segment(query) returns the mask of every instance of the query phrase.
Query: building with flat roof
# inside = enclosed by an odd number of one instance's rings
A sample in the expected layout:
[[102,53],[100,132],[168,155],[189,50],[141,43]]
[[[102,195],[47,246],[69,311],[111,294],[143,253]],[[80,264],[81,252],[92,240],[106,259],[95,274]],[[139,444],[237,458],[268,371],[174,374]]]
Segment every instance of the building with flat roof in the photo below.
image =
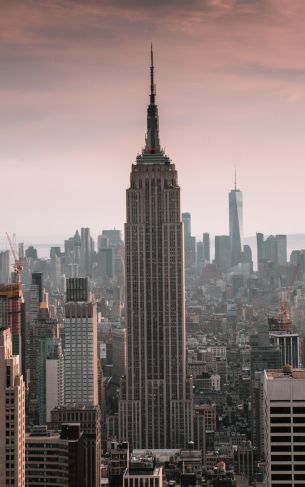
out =
[[39,487],[48,487],[51,485],[56,485],[56,487],[85,487],[84,466],[85,461],[83,439],[83,434],[80,428],[80,424],[63,424],[60,432],[48,430],[46,426],[35,426],[30,433],[26,434],[25,444],[26,452],[25,487],[33,487],[39,485]]
[[123,487],[162,487],[162,467],[156,467],[156,459],[152,452],[147,451],[143,454],[137,455],[133,454],[130,459],[128,467],[124,472],[123,481]]
[[69,406],[57,407],[51,411],[51,421],[49,424],[50,429],[60,430],[63,424],[70,423],[79,423],[81,431],[83,432],[84,448],[85,487],[100,487],[100,474],[101,452],[101,412],[99,406],[80,406],[73,405]]
[[98,381],[97,326],[97,304],[88,300],[88,278],[74,278],[72,279],[67,279],[67,301],[65,305],[64,334],[64,403],[67,405],[98,405]]
[[263,375],[263,400],[264,422],[264,443],[265,457],[266,487],[272,487],[279,486],[286,487],[305,486],[305,435],[305,369],[294,369],[288,366],[280,370],[264,370]]

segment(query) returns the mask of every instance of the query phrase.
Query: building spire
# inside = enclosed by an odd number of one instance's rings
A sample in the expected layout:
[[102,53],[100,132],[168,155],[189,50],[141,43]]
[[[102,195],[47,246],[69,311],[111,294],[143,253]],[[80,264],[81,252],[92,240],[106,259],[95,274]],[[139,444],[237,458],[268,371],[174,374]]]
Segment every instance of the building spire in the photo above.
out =
[[235,165],[235,171],[234,184],[234,188],[236,192],[237,189],[237,170]]
[[154,80],[154,71],[153,52],[153,47],[151,42],[151,58],[150,75],[150,79],[151,83],[150,88],[150,105],[155,105],[155,100],[156,92]]
[[153,47],[151,42],[150,58],[151,56],[150,75],[150,103],[147,110],[147,131],[145,148],[145,152],[153,153],[160,152],[159,131],[159,127],[158,110],[157,106],[155,102],[156,94],[156,87],[154,81],[154,70]]

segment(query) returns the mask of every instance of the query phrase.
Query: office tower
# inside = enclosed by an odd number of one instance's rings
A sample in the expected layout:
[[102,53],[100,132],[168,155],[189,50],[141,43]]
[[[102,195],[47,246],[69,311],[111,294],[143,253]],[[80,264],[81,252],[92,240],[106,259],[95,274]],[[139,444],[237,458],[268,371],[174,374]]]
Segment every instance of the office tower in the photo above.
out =
[[190,252],[189,256],[190,262],[190,266],[192,267],[196,265],[197,256],[196,251],[196,237],[192,236],[190,238]]
[[294,250],[291,252],[290,259],[290,264],[294,266],[295,270],[297,271],[296,280],[296,281],[305,279],[304,278],[305,270],[305,250]]
[[277,259],[276,239],[273,235],[271,235],[265,240],[264,245],[264,257],[265,261],[269,261],[275,263],[276,263]]
[[28,379],[27,383],[28,387],[27,406],[28,420],[29,424],[44,424],[46,419],[46,360],[52,343],[54,347],[59,340],[59,326],[56,319],[51,319],[47,305],[42,302],[37,317],[31,324],[29,335],[29,344],[27,352],[28,364]]
[[83,277],[91,276],[92,266],[92,258],[93,248],[94,244],[90,234],[90,228],[81,228],[81,236],[80,259],[80,272]]
[[230,237],[228,236],[223,235],[221,236],[215,236],[215,263],[220,270],[223,271],[227,271],[230,266],[231,262],[230,252]]
[[182,219],[184,227],[184,241],[187,242],[191,237],[191,214],[188,212],[184,212],[186,213],[182,213]]
[[191,233],[191,214],[187,212],[183,213],[182,214],[183,229],[184,241],[184,254],[185,268],[187,268],[191,267],[192,263],[192,251],[191,246],[192,248]]
[[122,243],[121,232],[120,230],[113,229],[111,230],[103,230],[102,233],[101,237],[108,240],[108,244],[110,247],[117,248],[121,246],[123,242]]
[[114,249],[109,247],[110,248],[102,248],[98,251],[97,255],[98,269],[98,276],[102,278],[103,279],[113,279],[115,275],[115,251]]
[[112,364],[113,362],[112,371],[112,379],[113,383],[119,385],[121,377],[126,374],[127,358],[127,341],[126,328],[122,329],[114,329],[112,332]]
[[147,134],[145,147],[132,166],[130,187],[127,191],[127,221],[125,225],[126,263],[126,311],[128,348],[127,353],[127,376],[121,387],[121,398],[119,402],[119,424],[120,440],[128,441],[133,448],[175,448],[184,447],[193,436],[193,415],[192,382],[186,375],[185,317],[184,290],[183,241],[183,227],[180,210],[180,193],[175,166],[161,148],[159,143],[158,110],[155,100],[154,69],[152,61],[151,68],[151,90],[147,118]]
[[203,233],[203,241],[204,261],[208,263],[210,263],[210,237],[209,233]]
[[[61,267],[61,263],[60,248],[58,247],[52,247],[50,251],[50,255],[49,274],[51,279],[50,288],[54,288],[56,289],[60,288],[62,271]],[[59,253],[58,251],[59,248]]]
[[204,260],[204,247],[203,242],[197,242],[197,253],[196,251],[197,257],[197,266],[203,265],[205,261]]
[[36,273],[32,273],[32,280],[30,290],[30,318],[31,322],[35,321],[37,318],[39,312],[40,306],[43,300],[43,277],[42,273],[38,273],[34,272]]
[[264,234],[260,233],[256,233],[257,252],[257,268],[259,272],[259,267],[262,262],[263,262],[264,258]]
[[196,404],[194,411],[194,444],[196,449],[198,449],[202,450],[203,457],[204,459],[206,447],[206,429],[207,431],[206,424],[206,417],[205,412],[200,407],[204,405],[197,406]]
[[79,423],[81,431],[83,432],[84,447],[84,474],[85,478],[84,487],[100,487],[100,474],[101,452],[101,412],[99,406],[84,406],[70,405],[72,406],[57,407],[51,411],[51,420],[49,427],[52,429],[60,430],[63,424],[68,423]]
[[25,345],[23,350],[24,354],[23,361],[25,365],[26,381],[28,385],[30,379],[29,374],[30,369],[31,365],[31,352],[32,348],[31,340],[31,336],[33,324],[37,321],[39,312],[43,297],[43,280],[42,273],[35,273],[37,272],[31,274],[31,282],[29,291],[25,292],[25,307],[24,311],[26,314],[24,333],[23,340]]
[[69,278],[71,279],[67,279],[66,294],[66,302],[87,302],[89,298],[89,292],[88,279],[86,278]]
[[54,338],[41,340],[40,345],[39,385],[39,424],[46,424],[50,419],[50,412],[54,407],[64,405],[64,359],[62,349],[61,338]]
[[229,192],[229,230],[230,238],[231,260],[231,265],[233,266],[239,263],[241,259],[241,254],[243,246],[243,198],[242,193],[236,186],[236,173],[235,176],[235,188]]
[[0,254],[0,284],[8,284],[10,280],[10,260],[9,251],[1,251]]
[[301,369],[296,370],[286,366],[283,370],[265,370],[263,374],[263,394],[264,428],[265,465],[266,481],[266,487],[283,486],[296,487],[305,485],[305,467],[304,462],[305,440],[304,436],[305,426],[305,370]]
[[97,248],[98,246],[98,252],[103,249],[108,249],[110,247],[110,243],[108,238],[102,235],[99,235],[98,238],[98,243]]
[[261,374],[264,369],[276,369],[281,368],[282,361],[280,349],[276,346],[271,346],[269,342],[269,337],[268,333],[259,333],[256,337],[251,337],[250,346],[251,344],[250,357],[251,391],[251,434],[252,444],[256,447],[258,459],[263,459],[264,446],[263,445],[263,425],[262,420],[263,416],[262,391],[263,391]]
[[287,235],[276,235],[275,240],[276,238],[276,258],[277,264],[282,266],[287,265]]
[[0,284],[0,328],[10,328],[12,336],[12,347],[13,355],[19,355],[21,364],[22,358],[22,342],[21,338],[22,322],[22,302],[23,304],[22,285],[19,283],[13,283],[8,285]]
[[84,468],[85,461],[84,438],[80,428],[80,424],[63,424],[60,432],[48,430],[46,426],[37,426],[33,428],[31,432],[26,434],[25,443],[25,454],[26,458],[25,475],[25,487],[32,487],[38,485],[41,487],[48,487],[52,485],[58,487],[85,487]]
[[243,256],[242,260],[245,264],[246,263],[252,264],[252,250],[250,246],[248,245],[244,245],[243,250]]
[[13,355],[12,350],[11,330],[3,327],[0,331],[0,483],[1,487],[25,487],[25,389],[22,375],[20,374],[19,357]]
[[90,302],[88,294],[88,278],[75,278],[73,279],[67,279],[67,300],[65,306],[64,335],[64,374],[65,388],[64,401],[66,405],[74,404],[81,405],[94,405],[98,404],[98,372],[97,368],[98,364],[97,347],[97,316],[96,303]]
[[37,251],[37,249],[32,246],[29,246],[25,251],[25,256],[26,258],[30,258],[34,260],[37,260],[38,256]]
[[76,230],[75,235],[64,241],[64,260],[63,271],[68,278],[79,277],[80,270],[81,250],[81,239],[78,230]]

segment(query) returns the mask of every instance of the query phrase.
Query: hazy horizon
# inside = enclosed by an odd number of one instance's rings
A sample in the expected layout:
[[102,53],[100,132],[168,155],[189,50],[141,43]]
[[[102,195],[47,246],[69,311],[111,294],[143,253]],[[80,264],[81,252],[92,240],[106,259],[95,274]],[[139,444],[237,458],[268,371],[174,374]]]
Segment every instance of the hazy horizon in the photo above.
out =
[[[53,246],[60,246],[62,251],[64,251],[64,240],[69,238],[71,235],[52,237],[50,235],[48,240],[41,236],[16,236],[16,243],[23,242],[26,249],[30,244],[37,248],[38,258],[45,259],[49,259],[50,248]],[[305,233],[303,234],[287,234],[287,253],[288,261],[292,250],[298,250],[305,249]],[[250,236],[248,237],[244,237],[244,244],[247,244],[251,246],[253,262],[256,269],[257,250],[256,247],[256,236]],[[9,245],[7,239],[0,236],[0,251],[5,250],[9,250]],[[210,235],[211,262],[214,258],[214,253],[215,249],[214,244],[214,239],[215,235]],[[95,245],[97,246],[97,234],[91,234],[95,241]],[[196,236],[197,241],[201,240],[202,236]],[[122,228],[122,237],[124,237]],[[266,234],[265,238],[269,235],[270,234]]]
[[0,3],[0,53],[1,73],[0,159],[2,184],[0,233],[41,235],[56,234],[70,236],[77,227],[88,226],[95,235],[103,228],[122,227],[125,217],[125,191],[128,186],[131,166],[144,144],[149,82],[149,42],[154,44],[161,144],[176,165],[182,190],[182,211],[191,211],[193,235],[206,231],[215,234],[228,234],[228,193],[234,184],[234,169],[236,165],[238,185],[244,196],[244,233],[253,236],[258,229],[264,233],[305,233],[304,208],[305,112],[305,34],[303,26],[305,3],[300,0],[192,0],[188,2],[173,0],[166,2],[88,0],[26,0],[22,3],[14,0]]

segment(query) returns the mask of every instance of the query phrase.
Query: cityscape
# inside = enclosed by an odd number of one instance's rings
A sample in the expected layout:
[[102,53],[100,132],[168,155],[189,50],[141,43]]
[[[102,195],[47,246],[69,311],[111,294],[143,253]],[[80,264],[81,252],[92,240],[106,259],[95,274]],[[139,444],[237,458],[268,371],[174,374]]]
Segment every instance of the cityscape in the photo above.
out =
[[[0,233],[0,487],[291,487],[305,485],[305,236],[300,218],[287,223],[287,231],[266,232],[268,208],[255,222],[262,221],[251,239],[244,229],[254,228],[248,224],[247,195],[242,186],[245,176],[241,161],[233,165],[225,196],[226,222],[209,226],[205,213],[213,214],[213,200],[208,208],[201,205],[185,207],[184,185],[179,162],[164,145],[162,104],[159,100],[162,50],[148,39],[140,68],[146,75],[142,90],[146,98],[146,118],[131,160],[126,160],[130,173],[125,182],[124,224],[103,225],[111,218],[113,206],[85,207],[96,176],[89,171],[76,192],[72,172],[65,184],[72,187],[76,221],[78,204],[101,225],[96,239],[95,229],[79,224],[60,241],[65,219],[69,220],[71,201],[59,212],[55,201],[62,188],[49,188],[46,176],[40,182],[45,185],[46,199],[36,202],[35,211],[29,212],[26,199],[20,206],[19,221],[14,215],[15,208],[3,200],[3,211],[15,230],[3,220]],[[221,16],[232,10],[233,14],[252,15],[251,2],[203,1],[200,8]],[[53,1],[51,14],[61,15],[62,7],[73,16],[87,2]],[[39,19],[40,1],[25,2],[24,18],[34,5]],[[54,213],[51,223],[43,212],[54,200]],[[270,207],[276,206],[276,182],[274,178],[274,188],[270,188]],[[33,234],[32,218],[38,238],[19,239],[29,226],[28,235]],[[285,228],[279,225],[281,215],[269,222],[269,228]],[[190,178],[201,179],[189,160]],[[295,9],[285,11],[287,3],[281,0],[287,19]],[[56,245],[49,244],[49,235],[57,236]],[[209,183],[209,170],[206,166],[204,185]],[[12,198],[18,198],[18,185],[12,190]],[[227,232],[214,233],[216,228],[228,228]],[[8,6],[7,19],[15,20]],[[263,185],[257,189],[257,201],[262,193]],[[13,165],[11,179],[18,178]],[[176,2],[179,13],[184,2]],[[214,185],[215,200],[220,190]],[[280,198],[288,199],[289,189]],[[215,208],[215,220],[221,217]],[[139,9],[136,2],[130,9]],[[290,220],[295,219],[292,207]],[[298,205],[302,208],[301,192]]]

